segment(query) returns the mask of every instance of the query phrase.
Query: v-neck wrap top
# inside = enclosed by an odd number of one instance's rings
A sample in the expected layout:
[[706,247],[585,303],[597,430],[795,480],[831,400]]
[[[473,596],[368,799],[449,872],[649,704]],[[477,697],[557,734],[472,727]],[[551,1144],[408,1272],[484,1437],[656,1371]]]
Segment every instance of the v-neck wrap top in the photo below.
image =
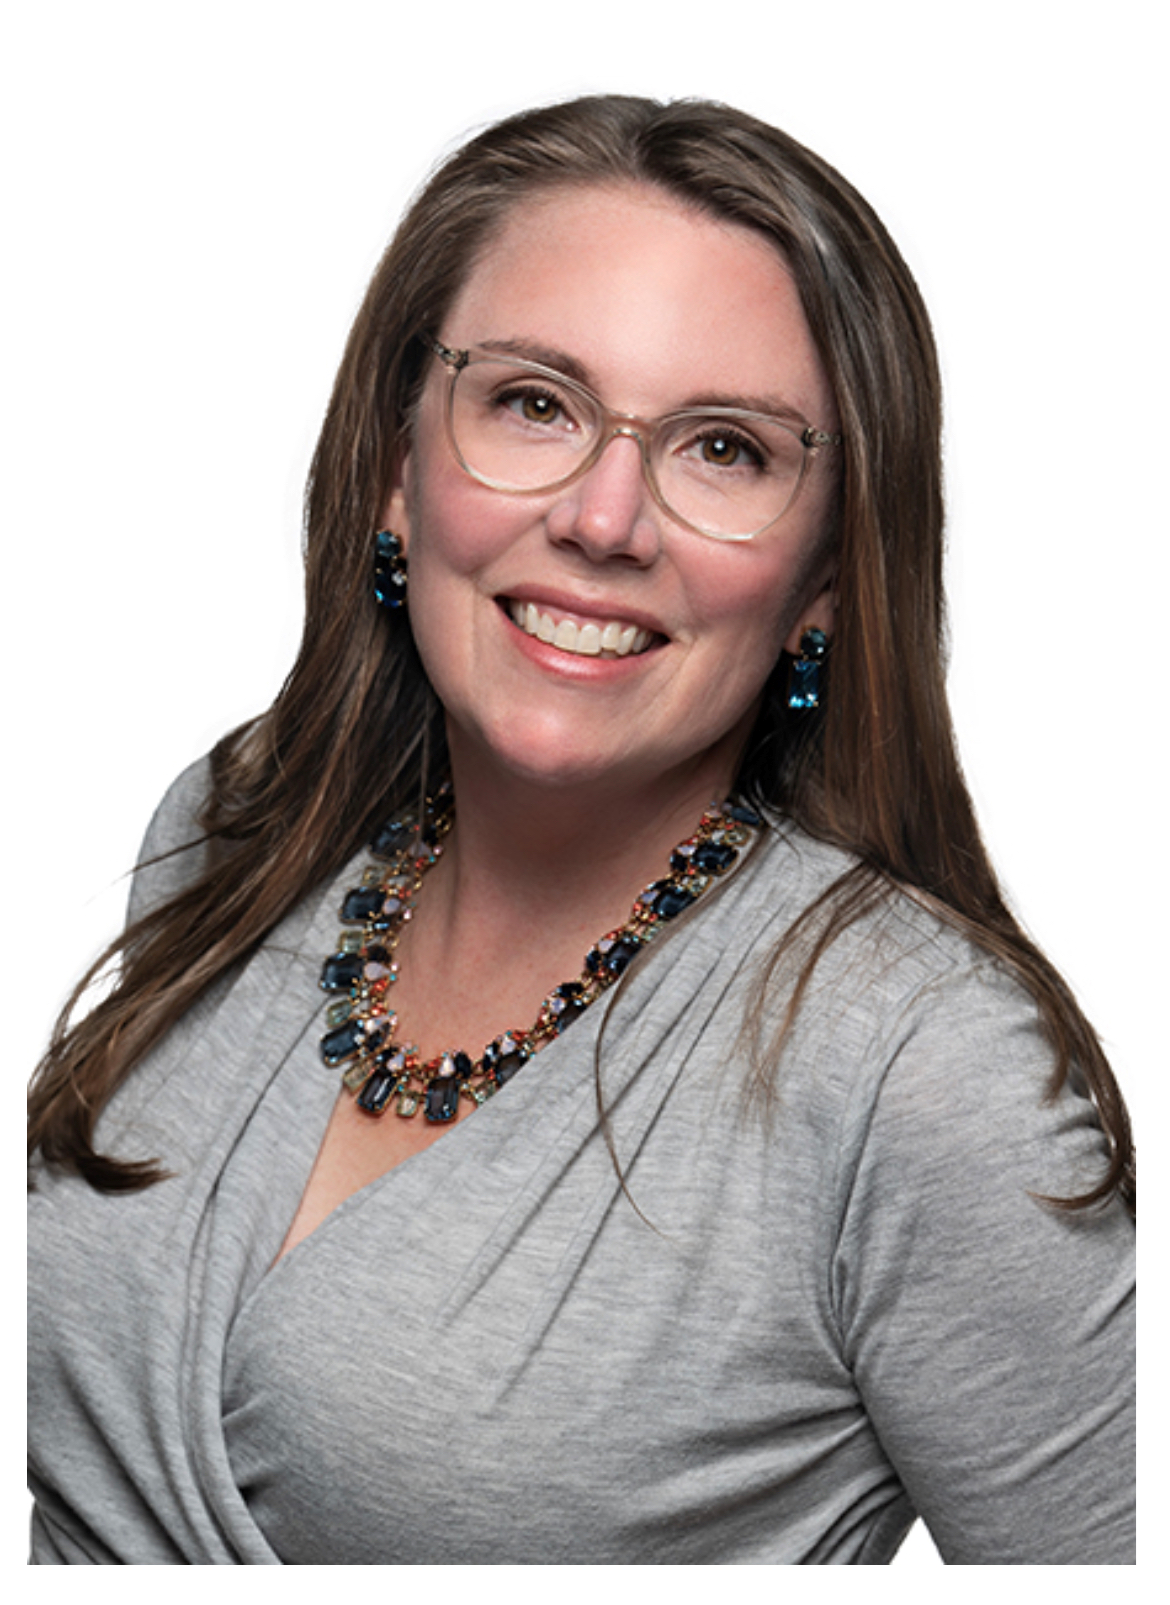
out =
[[[303,903],[193,1009],[111,1100],[98,1129],[104,1151],[163,1161],[169,1179],[138,1193],[98,1194],[75,1177],[42,1172],[32,1197],[30,1359],[35,1564],[887,1564],[917,1514],[950,1564],[1132,1564],[1132,1230],[1121,1208],[1062,1214],[1037,1196],[1083,1191],[1099,1175],[1105,1148],[1090,1103],[1073,1084],[1046,1100],[1052,1058],[1030,998],[988,958],[909,896],[898,896],[848,930],[825,954],[781,1058],[772,1107],[746,1097],[742,1026],[764,962],[795,918],[849,863],[781,820],[714,894],[645,953],[624,980],[469,1118],[341,1204],[309,1237],[278,1259],[337,1097],[337,1072],[322,1065],[320,964],[336,943],[339,904],[360,863]],[[205,765],[179,779],[150,828],[131,912],[171,895],[200,865],[202,846],[157,860],[194,836]],[[787,969],[772,983],[767,1012],[779,1021],[792,979]],[[617,1163],[599,1117],[599,1082]]]

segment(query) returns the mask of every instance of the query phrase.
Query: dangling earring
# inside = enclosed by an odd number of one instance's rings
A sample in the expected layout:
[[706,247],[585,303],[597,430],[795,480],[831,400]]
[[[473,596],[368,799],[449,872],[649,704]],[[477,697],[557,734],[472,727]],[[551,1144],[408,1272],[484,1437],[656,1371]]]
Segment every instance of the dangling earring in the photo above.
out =
[[809,712],[819,708],[822,694],[822,673],[827,653],[828,641],[824,631],[811,626],[802,633],[800,644],[800,656],[793,660],[790,673],[788,695],[788,708],[800,712]]
[[393,611],[401,608],[406,604],[407,586],[407,562],[401,538],[389,530],[383,530],[376,533],[374,549],[374,593],[377,603],[383,608]]

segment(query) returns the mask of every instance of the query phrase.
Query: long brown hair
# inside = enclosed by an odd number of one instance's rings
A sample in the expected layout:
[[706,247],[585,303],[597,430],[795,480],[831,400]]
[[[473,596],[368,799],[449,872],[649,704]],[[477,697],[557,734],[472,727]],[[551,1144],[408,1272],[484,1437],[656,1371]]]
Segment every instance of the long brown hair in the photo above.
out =
[[206,874],[112,945],[122,964],[117,987],[86,1016],[70,1024],[83,984],[64,1013],[34,1083],[30,1142],[50,1162],[73,1167],[100,1189],[138,1187],[158,1178],[155,1166],[125,1163],[94,1151],[94,1121],[115,1088],[216,977],[249,954],[289,909],[358,850],[388,810],[414,798],[445,769],[442,717],[403,621],[378,614],[369,591],[371,544],[406,439],[426,357],[418,335],[437,330],[477,259],[518,200],[564,185],[644,184],[768,237],[790,266],[836,402],[845,443],[836,520],[838,595],[830,690],[821,713],[796,728],[784,703],[782,659],[767,686],[740,780],[746,791],[854,854],[856,866],[801,921],[817,934],[793,1007],[819,954],[845,925],[896,887],[910,887],[1017,973],[1036,999],[1054,1046],[1053,1092],[1076,1060],[1095,1098],[1112,1153],[1107,1175],[1073,1206],[1132,1191],[1133,1157],[1124,1104],[1095,1036],[1061,979],[1023,934],[1005,906],[980,837],[955,752],[944,688],[940,383],[930,324],[910,272],[873,210],[829,165],[782,133],[734,109],[706,102],[592,96],[508,118],[469,142],[441,167],[412,204],[376,272],[347,345],[314,459],[306,499],[306,622],[298,658],[271,710],[222,740],[211,757],[212,787],[201,824],[214,848]]

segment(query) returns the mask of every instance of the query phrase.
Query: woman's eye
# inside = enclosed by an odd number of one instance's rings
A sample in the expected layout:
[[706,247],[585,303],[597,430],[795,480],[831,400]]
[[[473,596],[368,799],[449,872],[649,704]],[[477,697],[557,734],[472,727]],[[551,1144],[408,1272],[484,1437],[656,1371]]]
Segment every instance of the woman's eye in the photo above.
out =
[[703,463],[719,468],[762,469],[766,466],[764,454],[756,444],[741,436],[718,428],[696,438],[693,448]]
[[499,397],[499,404],[526,423],[538,425],[562,424],[567,425],[571,423],[561,400],[552,393],[532,390],[524,390],[505,394]]
[[702,455],[707,462],[723,466],[731,466],[739,460],[741,449],[740,443],[726,437],[712,437],[702,441]]
[[538,395],[529,395],[522,398],[520,405],[524,417],[529,421],[539,423],[549,422],[555,418],[559,410],[556,403],[550,397]]

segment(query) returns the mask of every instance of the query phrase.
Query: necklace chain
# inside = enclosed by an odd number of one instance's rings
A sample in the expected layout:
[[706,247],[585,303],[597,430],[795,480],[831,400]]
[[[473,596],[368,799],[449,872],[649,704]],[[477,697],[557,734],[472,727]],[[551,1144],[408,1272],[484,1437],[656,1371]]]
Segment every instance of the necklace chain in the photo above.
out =
[[668,874],[642,890],[626,923],[600,939],[587,953],[580,976],[557,987],[544,1000],[529,1029],[506,1031],[486,1045],[478,1059],[456,1048],[423,1062],[417,1047],[396,1040],[397,1017],[388,998],[398,972],[395,952],[428,870],[439,858],[455,817],[450,788],[444,788],[426,807],[421,823],[409,815],[392,819],[379,832],[369,848],[376,861],[343,899],[340,916],[345,926],[321,973],[322,990],[345,995],[329,1007],[319,1050],[327,1066],[342,1066],[342,1081],[365,1113],[381,1117],[392,1105],[400,1117],[411,1118],[421,1110],[429,1121],[440,1123],[455,1119],[462,1099],[478,1107],[497,1091],[538,1051],[563,1033],[621,974],[664,925],[693,905],[717,878],[727,873],[762,822],[754,810],[735,800],[707,808],[695,832],[671,852]]

